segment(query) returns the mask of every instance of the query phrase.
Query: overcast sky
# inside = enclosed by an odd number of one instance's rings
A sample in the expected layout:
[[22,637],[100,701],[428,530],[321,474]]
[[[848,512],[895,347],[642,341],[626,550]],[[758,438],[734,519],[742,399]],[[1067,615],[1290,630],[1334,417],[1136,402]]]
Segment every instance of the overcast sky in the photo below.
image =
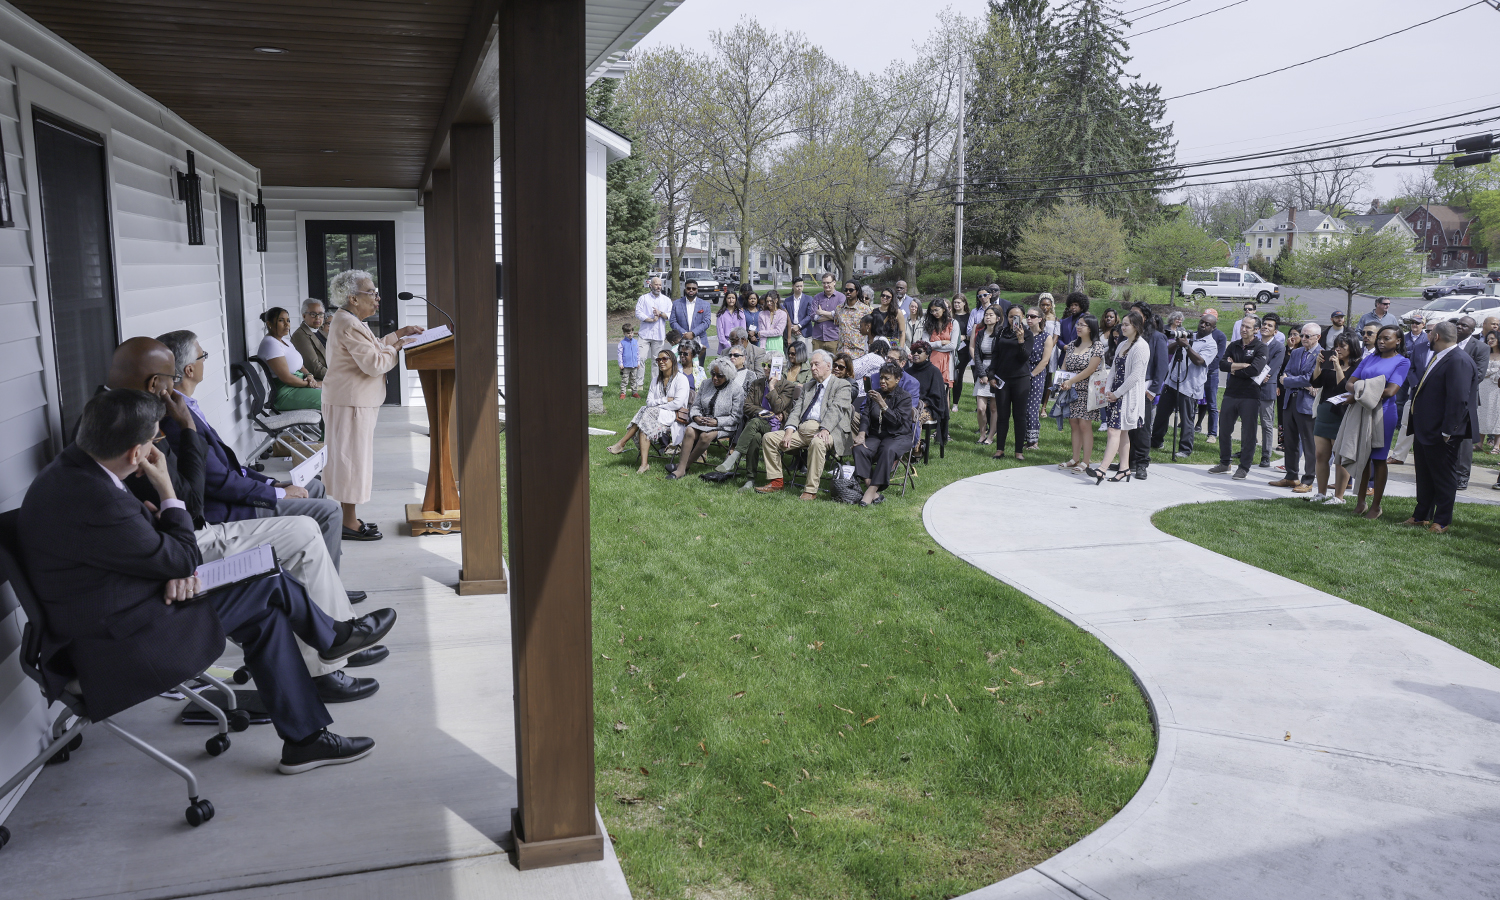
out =
[[[1169,103],[1168,119],[1175,125],[1179,163],[1279,148],[1500,105],[1500,87],[1481,64],[1500,36],[1500,12],[1482,5],[1443,20],[1298,69]],[[1133,72],[1160,85],[1168,97],[1253,75],[1365,41],[1467,5],[1469,0],[1250,0],[1231,8],[1130,40]],[[913,46],[931,30],[944,3],[884,0],[686,0],[640,44],[644,48],[675,44],[704,48],[711,30],[730,27],[743,15],[752,15],[769,28],[801,31],[839,61],[866,72],[880,71],[892,57],[913,58]],[[1137,13],[1132,31],[1138,33],[1230,5],[1235,0],[1189,0],[1171,10],[1169,1]],[[1399,176],[1416,170],[1373,170],[1375,196],[1395,194]],[[951,8],[972,18],[984,15],[985,0],[951,0]],[[1433,134],[1439,140],[1500,128],[1497,122]],[[1152,0],[1116,0],[1116,9],[1127,11],[1148,7]]]

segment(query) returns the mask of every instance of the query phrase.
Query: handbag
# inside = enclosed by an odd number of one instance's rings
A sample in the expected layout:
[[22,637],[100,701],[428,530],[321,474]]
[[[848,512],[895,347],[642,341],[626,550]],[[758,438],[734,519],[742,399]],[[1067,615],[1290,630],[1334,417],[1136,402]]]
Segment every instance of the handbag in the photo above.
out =
[[1093,411],[1107,405],[1106,394],[1110,369],[1102,364],[1088,380],[1088,390],[1086,406],[1087,410]]
[[845,465],[836,468],[830,479],[829,491],[832,499],[842,503],[851,504],[856,504],[863,498],[863,492],[852,472],[852,466]]

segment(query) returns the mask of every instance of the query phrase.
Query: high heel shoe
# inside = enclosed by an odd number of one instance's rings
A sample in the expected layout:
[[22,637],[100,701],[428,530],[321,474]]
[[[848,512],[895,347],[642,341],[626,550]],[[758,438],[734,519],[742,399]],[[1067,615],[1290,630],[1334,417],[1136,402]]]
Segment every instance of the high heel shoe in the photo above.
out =
[[1084,467],[1084,474],[1088,477],[1094,478],[1097,486],[1105,479],[1105,473],[1095,469],[1090,465]]
[[1127,483],[1130,481],[1133,475],[1133,471],[1128,470],[1120,472],[1114,477],[1107,479],[1112,483],[1117,483],[1123,481]]

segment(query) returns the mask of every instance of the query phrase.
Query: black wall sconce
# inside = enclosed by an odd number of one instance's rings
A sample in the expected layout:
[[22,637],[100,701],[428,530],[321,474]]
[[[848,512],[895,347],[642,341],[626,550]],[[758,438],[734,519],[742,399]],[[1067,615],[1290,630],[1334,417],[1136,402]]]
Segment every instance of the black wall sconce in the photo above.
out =
[[189,245],[204,245],[203,210],[201,192],[201,177],[196,173],[194,152],[187,150],[187,173],[176,172],[179,197],[186,203],[186,220]]
[[252,204],[250,212],[255,234],[257,251],[261,253],[267,252],[267,232],[266,207],[263,201],[263,192],[257,189],[257,202]]
[[15,225],[5,160],[3,140],[3,135],[0,135],[0,227],[11,227]]

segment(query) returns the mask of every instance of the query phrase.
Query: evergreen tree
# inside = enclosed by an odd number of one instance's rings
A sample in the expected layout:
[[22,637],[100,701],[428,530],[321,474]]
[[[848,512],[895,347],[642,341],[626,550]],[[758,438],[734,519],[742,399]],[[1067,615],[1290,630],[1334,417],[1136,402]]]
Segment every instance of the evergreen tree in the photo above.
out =
[[[652,267],[658,211],[651,193],[650,178],[641,159],[631,156],[608,164],[607,173],[606,230],[607,309],[614,310],[631,309],[641,293],[645,277]],[[616,79],[601,78],[588,88],[586,100],[589,116],[603,125],[628,137],[626,116],[614,99],[619,83]]]

